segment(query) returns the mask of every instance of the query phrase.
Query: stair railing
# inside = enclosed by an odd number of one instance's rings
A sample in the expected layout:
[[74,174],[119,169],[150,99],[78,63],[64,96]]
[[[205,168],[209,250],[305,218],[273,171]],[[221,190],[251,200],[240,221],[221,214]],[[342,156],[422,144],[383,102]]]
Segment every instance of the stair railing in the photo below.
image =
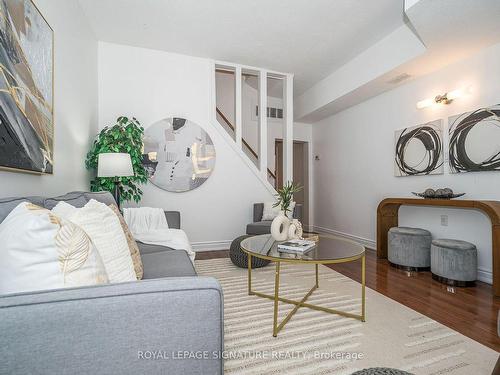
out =
[[[217,113],[222,119],[227,126],[234,132],[235,132],[235,128],[233,124],[229,121],[222,111],[217,107],[216,106],[216,111]],[[259,157],[258,155],[248,143],[245,139],[242,138],[242,143],[246,150],[252,154],[258,161]],[[268,168],[267,167],[267,172],[270,177],[274,180],[274,186],[276,186],[276,175]]]

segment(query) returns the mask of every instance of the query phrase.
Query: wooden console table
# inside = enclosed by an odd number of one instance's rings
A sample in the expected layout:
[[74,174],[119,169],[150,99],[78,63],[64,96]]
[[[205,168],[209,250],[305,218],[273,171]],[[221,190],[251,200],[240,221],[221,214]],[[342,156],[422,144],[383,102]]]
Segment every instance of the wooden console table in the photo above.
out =
[[380,258],[387,258],[388,238],[388,230],[392,227],[398,226],[398,213],[400,205],[427,206],[435,206],[481,210],[490,218],[492,227],[492,259],[493,281],[493,291],[495,296],[500,296],[500,201],[466,200],[421,199],[411,198],[387,198],[380,202],[377,211],[377,256]]

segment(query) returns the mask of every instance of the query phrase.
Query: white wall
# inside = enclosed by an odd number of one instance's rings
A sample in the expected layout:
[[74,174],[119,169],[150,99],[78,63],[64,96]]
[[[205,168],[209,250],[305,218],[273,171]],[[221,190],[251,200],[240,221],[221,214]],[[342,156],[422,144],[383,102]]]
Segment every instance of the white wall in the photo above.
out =
[[[321,159],[314,162],[315,225],[326,230],[355,236],[374,247],[376,235],[376,207],[384,197],[411,197],[411,191],[422,191],[428,187],[450,187],[456,192],[466,192],[467,199],[489,199],[500,200],[500,173],[491,172],[454,175],[447,174],[432,176],[394,177],[393,154],[394,130],[423,123],[437,119],[444,119],[446,129],[449,116],[486,106],[500,103],[500,45],[495,45],[467,59],[350,108],[313,125],[314,153]],[[418,207],[402,207],[400,211],[400,224],[430,229],[434,236],[462,239],[475,243],[479,251],[479,279],[491,282],[491,232],[489,220],[485,215],[477,211]],[[447,106],[441,106],[419,110],[415,106],[417,101],[469,84],[472,86],[472,95],[459,99]],[[440,215],[449,215],[449,227],[440,226]]]
[[84,162],[90,143],[97,130],[97,43],[77,0],[34,0],[37,6],[54,31],[54,117],[55,125],[54,174],[41,176],[29,174],[0,171],[0,197],[37,194],[48,196],[61,194],[73,190],[89,190],[89,181]]
[[[236,127],[235,112],[235,75],[226,73],[216,72],[215,75],[216,102],[216,106],[223,114],[233,127]],[[219,122],[233,139],[235,139],[235,132],[229,127],[221,116],[217,114],[217,119]]]
[[234,126],[235,122],[235,75],[227,73],[215,72],[216,86],[216,103],[218,108],[222,111],[225,116]]
[[198,124],[208,132],[214,142],[217,158],[214,172],[203,185],[192,191],[181,193],[169,193],[150,184],[143,186],[144,194],[141,205],[181,211],[183,228],[197,248],[209,249],[218,248],[227,248],[229,242],[237,236],[245,233],[246,225],[252,218],[252,203],[273,200],[271,192],[255,175],[245,162],[236,153],[222,133],[224,130],[212,120],[212,103],[216,103],[212,96],[213,66],[210,60],[153,50],[99,42],[99,124],[101,128],[112,123],[120,115],[135,116],[146,128],[157,121],[172,116],[187,118]]

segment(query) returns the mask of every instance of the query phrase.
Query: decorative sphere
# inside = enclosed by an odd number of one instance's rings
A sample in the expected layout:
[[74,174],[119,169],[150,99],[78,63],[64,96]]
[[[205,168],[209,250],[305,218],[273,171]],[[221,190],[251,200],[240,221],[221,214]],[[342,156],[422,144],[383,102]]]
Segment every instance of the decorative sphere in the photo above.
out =
[[443,190],[446,196],[448,197],[452,197],[453,195],[453,190],[449,188],[444,188]]
[[435,196],[438,197],[443,197],[447,196],[446,191],[445,193],[444,189],[437,189],[435,192]]
[[429,197],[434,197],[436,192],[431,188],[429,188],[424,191],[424,196]]

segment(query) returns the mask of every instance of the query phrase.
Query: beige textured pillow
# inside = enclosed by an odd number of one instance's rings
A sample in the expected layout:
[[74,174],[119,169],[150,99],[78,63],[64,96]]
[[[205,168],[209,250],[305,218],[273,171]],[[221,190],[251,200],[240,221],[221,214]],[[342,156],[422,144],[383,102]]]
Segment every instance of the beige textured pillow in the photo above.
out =
[[0,237],[2,241],[0,255],[0,294],[13,293],[101,284],[109,282],[101,257],[88,236],[80,227],[69,221],[64,219],[48,210],[27,202],[23,202],[18,205],[6,218],[0,225]]
[[118,208],[115,204],[108,205],[113,211],[119,219],[121,225],[127,240],[128,245],[134,266],[134,269],[138,280],[143,279],[143,266],[138,246],[123,217]]
[[110,283],[117,283],[137,280],[131,256],[125,235],[120,224],[119,220],[111,209],[105,204],[92,199],[82,208],[76,208],[63,201],[59,202],[51,211],[63,217],[81,227],[88,235],[94,244],[101,257],[109,279]]

